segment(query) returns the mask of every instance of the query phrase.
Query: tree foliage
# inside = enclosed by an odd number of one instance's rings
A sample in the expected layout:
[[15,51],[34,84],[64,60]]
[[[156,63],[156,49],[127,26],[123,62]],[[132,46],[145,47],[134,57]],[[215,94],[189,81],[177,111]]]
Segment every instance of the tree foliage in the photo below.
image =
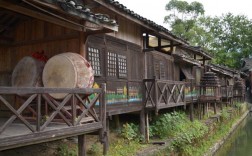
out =
[[194,26],[196,21],[199,16],[204,14],[204,8],[202,4],[198,2],[193,2],[189,4],[188,2],[184,1],[175,0],[171,0],[165,7],[165,8],[170,14],[166,16],[165,17],[164,22],[170,24],[172,29],[174,33],[175,34],[186,39],[188,39],[188,35],[187,34]]
[[198,2],[187,3],[186,1],[171,0],[166,6],[165,9],[170,13],[164,18],[164,22],[169,23],[174,34],[181,37],[185,39],[192,45],[201,46],[211,53],[215,56],[213,60],[214,63],[219,64],[225,65],[234,68],[239,68],[241,58],[251,57],[252,43],[252,21],[243,15],[233,15],[232,13],[224,14],[221,16],[212,17],[208,16],[204,16],[204,8],[202,4]]

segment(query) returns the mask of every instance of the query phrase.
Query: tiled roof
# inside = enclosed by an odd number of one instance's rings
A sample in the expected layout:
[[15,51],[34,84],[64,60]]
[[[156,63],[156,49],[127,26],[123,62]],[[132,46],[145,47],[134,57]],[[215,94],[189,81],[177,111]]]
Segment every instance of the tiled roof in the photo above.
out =
[[181,61],[194,65],[201,66],[201,63],[199,61],[192,58],[183,54],[172,54],[173,58],[174,56],[175,61]]
[[173,34],[166,28],[160,25],[159,25],[152,21],[144,17],[143,17],[140,15],[129,9],[125,6],[117,1],[113,0],[104,0],[121,12],[125,13],[136,19],[153,28],[158,31],[161,31],[167,34],[168,35],[172,36],[172,37],[177,39],[184,43],[185,44],[187,44],[187,41]]
[[78,4],[76,1],[72,0],[57,0],[58,4],[62,7],[61,8],[69,13],[80,17],[84,17],[89,16],[89,17],[95,19],[93,20],[98,20],[100,22],[113,25],[117,25],[116,21],[113,19],[109,19],[111,18],[107,15],[98,13],[94,14],[94,13],[90,11],[90,9],[81,4]]
[[231,69],[225,66],[218,65],[214,64],[208,64],[210,65],[206,65],[209,67],[215,71],[216,71],[222,74],[227,75],[231,77],[232,77],[236,74],[240,74],[240,72],[234,69]]
[[210,59],[210,60],[214,57],[212,56],[208,53],[203,50],[200,46],[194,47],[196,46],[191,46],[188,44],[186,45],[179,46],[181,47],[181,48],[190,50],[195,53],[198,54],[202,55],[203,56],[207,58],[205,59]]

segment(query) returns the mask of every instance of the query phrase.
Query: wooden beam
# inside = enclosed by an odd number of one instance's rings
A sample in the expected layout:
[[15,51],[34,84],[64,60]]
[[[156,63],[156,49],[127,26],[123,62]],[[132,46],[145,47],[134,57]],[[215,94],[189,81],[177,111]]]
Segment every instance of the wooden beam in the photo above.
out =
[[[78,38],[78,34],[77,33],[73,33],[71,34],[66,34],[54,37],[48,37],[41,39],[34,40],[30,40],[18,42],[13,43],[12,46],[23,46],[27,45],[40,44],[49,42],[56,41],[66,40]],[[83,33],[82,31],[81,33]]]
[[16,5],[12,3],[4,1],[0,1],[0,8],[2,8],[10,10],[27,16],[42,20],[51,23],[65,27],[71,29],[79,31],[84,31],[83,27],[73,24],[57,18],[50,16],[47,15],[36,11],[34,11],[30,9],[25,8],[19,5]]
[[150,52],[155,50],[155,48],[150,48],[146,49],[143,49],[143,52]]

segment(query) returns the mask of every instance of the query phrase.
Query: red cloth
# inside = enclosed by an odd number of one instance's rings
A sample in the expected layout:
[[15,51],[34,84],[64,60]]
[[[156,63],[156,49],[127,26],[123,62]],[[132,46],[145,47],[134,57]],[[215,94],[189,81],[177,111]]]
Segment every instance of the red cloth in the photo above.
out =
[[48,61],[48,57],[44,54],[44,51],[40,51],[42,52],[36,52],[32,53],[32,57],[38,60],[43,62],[47,62]]

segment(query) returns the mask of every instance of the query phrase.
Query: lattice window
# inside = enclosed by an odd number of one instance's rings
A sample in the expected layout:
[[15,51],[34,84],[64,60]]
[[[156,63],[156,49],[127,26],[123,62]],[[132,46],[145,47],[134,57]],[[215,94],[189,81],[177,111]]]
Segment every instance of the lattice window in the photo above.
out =
[[164,62],[163,62],[159,60],[155,60],[154,64],[154,68],[155,76],[157,79],[166,79],[166,75],[165,68],[166,70],[165,66]]
[[88,54],[89,62],[90,62],[92,67],[94,71],[94,74],[97,76],[101,76],[101,65],[100,61],[101,63],[100,58],[100,50],[96,48],[88,47]]
[[119,55],[118,53],[118,67],[119,77],[127,77],[127,59],[125,55]]
[[117,67],[117,63],[116,65],[117,59],[117,55],[115,53],[109,52],[108,53],[108,57],[107,62],[108,60],[108,66],[107,71],[108,69],[107,73],[109,77],[110,76],[116,77],[117,75],[116,76]]

